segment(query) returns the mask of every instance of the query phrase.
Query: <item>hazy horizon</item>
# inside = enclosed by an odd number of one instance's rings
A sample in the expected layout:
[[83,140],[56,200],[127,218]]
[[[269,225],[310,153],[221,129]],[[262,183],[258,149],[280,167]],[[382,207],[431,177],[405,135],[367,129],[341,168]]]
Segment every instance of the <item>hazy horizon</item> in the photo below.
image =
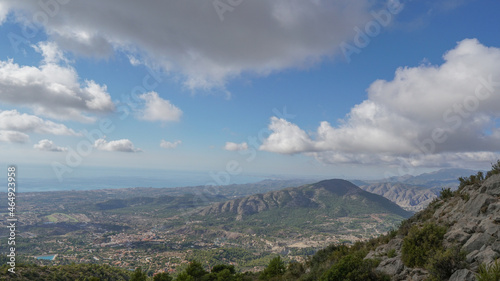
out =
[[[347,177],[340,175],[308,175],[310,176],[287,174],[247,174],[233,175],[211,171],[178,171],[156,170],[120,169],[111,169],[103,171],[97,167],[92,169],[86,168],[81,169],[77,175],[66,178],[62,181],[42,175],[36,176],[30,171],[37,168],[32,166],[26,170],[18,168],[18,174],[20,177],[18,184],[18,192],[66,191],[75,190],[89,190],[143,187],[164,188],[186,187],[212,185],[225,185],[254,183],[266,180],[306,180],[317,181],[331,179],[344,179],[350,181],[358,180],[365,181],[383,181],[388,178],[381,175],[377,177]],[[443,170],[453,169],[451,168],[445,169],[431,170],[411,175],[411,177]],[[408,174],[396,176],[408,176]]]
[[342,178],[376,178],[420,173],[450,167],[486,169],[500,157],[500,66],[500,38],[495,36],[500,20],[496,13],[500,8],[499,2],[455,1],[432,2],[410,1],[299,1],[292,4],[255,1],[231,2],[237,6],[221,11],[210,2],[181,1],[177,4],[161,1],[139,4],[134,1],[86,1],[84,6],[77,1],[0,1],[0,53],[0,165],[19,165],[23,177],[45,178],[62,183],[70,179],[92,177],[91,169],[106,176],[128,177],[133,170],[200,171],[230,174],[233,178],[257,175],[294,175],[301,177],[320,175]]

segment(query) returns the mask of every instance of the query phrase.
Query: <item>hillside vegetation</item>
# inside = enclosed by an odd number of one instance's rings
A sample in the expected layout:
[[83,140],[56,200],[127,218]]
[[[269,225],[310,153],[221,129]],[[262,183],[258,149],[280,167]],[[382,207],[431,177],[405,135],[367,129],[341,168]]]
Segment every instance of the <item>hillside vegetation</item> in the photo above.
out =
[[[362,229],[364,223],[378,223],[379,227],[373,231],[386,232],[391,224],[408,217],[412,214],[404,210],[394,203],[384,197],[364,191],[350,182],[338,179],[321,181],[317,183],[260,194],[253,195],[224,202],[216,203],[199,211],[197,216],[193,217],[215,225],[220,225],[235,231],[261,233],[281,232],[285,233],[300,232],[304,233],[312,231],[321,232],[348,233],[355,230]],[[346,218],[344,224],[340,218]]]
[[[255,273],[248,272],[242,273],[237,271],[233,265],[220,264],[207,268],[198,261],[193,261],[175,276],[165,273],[149,276],[138,267],[133,273],[107,266],[87,265],[77,265],[40,267],[32,265],[19,266],[15,275],[8,273],[6,264],[0,270],[0,280],[142,280],[146,281],[173,280],[296,280],[309,281],[320,280],[324,281],[347,280],[422,280],[480,281],[500,279],[500,184],[500,160],[488,172],[475,174],[461,179],[459,187],[454,191],[448,188],[442,189],[440,196],[430,203],[427,208],[401,223],[398,228],[376,238],[363,242],[357,242],[351,246],[340,244],[333,244],[317,252],[302,263],[294,262],[287,262],[279,256],[275,256],[262,271]],[[252,208],[239,211],[242,199],[226,206],[220,203],[200,210],[199,216],[222,215],[221,211],[225,210],[234,218],[241,214],[241,222],[274,208],[291,210],[299,206],[305,208],[321,203],[326,194],[348,198],[356,198],[358,202],[374,204],[378,209],[386,203],[378,197],[371,198],[353,187],[347,182],[337,180],[322,182],[297,189],[287,189],[282,193],[273,192],[266,196],[256,196],[255,201],[263,204],[250,204]],[[299,192],[301,200],[295,200],[294,192]],[[329,211],[326,206],[322,210]],[[246,202],[252,202],[249,197]]]
[[[287,280],[449,280],[457,281],[488,280],[500,280],[500,267],[498,263],[500,252],[500,160],[487,172],[460,178],[460,184],[456,192],[447,187],[442,190],[440,196],[425,209],[402,223],[399,228],[375,239],[349,247],[331,245],[315,254],[305,265],[305,273],[294,279],[282,279]],[[364,258],[356,261],[355,256]]]

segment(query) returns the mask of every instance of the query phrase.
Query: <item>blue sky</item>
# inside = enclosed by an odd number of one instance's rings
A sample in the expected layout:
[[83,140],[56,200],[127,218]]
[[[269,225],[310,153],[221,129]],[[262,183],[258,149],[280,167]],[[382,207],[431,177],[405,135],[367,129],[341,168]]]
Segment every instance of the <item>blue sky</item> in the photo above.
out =
[[[500,19],[496,14],[500,7],[499,1],[400,1],[223,1],[186,1],[178,2],[150,1],[147,5],[132,1],[76,1],[58,0],[16,3],[0,0],[0,93],[0,161],[5,166],[16,163],[26,178],[44,178],[44,185],[65,187],[65,183],[100,177],[130,177],[129,186],[141,186],[141,176],[166,180],[190,171],[199,176],[196,181],[185,180],[185,184],[234,183],[269,177],[307,177],[379,178],[409,173],[414,174],[446,167],[484,169],[499,158],[500,144],[500,87],[494,82],[500,80]],[[98,132],[90,138],[85,138],[85,132]],[[161,186],[161,180],[150,185]]]

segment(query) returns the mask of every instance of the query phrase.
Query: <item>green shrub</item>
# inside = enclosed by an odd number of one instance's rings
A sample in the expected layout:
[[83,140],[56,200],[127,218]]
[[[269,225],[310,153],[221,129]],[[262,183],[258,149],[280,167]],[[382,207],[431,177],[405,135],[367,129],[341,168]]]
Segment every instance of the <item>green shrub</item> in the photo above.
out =
[[475,185],[477,186],[483,183],[485,179],[483,172],[479,171],[476,175],[472,175],[468,177],[459,177],[458,179],[460,183],[459,186],[459,191],[463,189],[466,186],[471,185]]
[[201,263],[196,261],[192,261],[185,270],[178,275],[176,280],[181,281],[189,281],[193,280],[196,281],[201,280],[204,276],[208,275],[208,273],[203,267]]
[[334,281],[338,280],[349,281],[369,281],[386,280],[390,280],[389,276],[377,272],[373,269],[378,265],[379,261],[371,259],[363,259],[363,255],[358,254],[350,254],[342,258],[336,263],[326,272],[323,275],[320,280],[325,281]]
[[285,280],[296,280],[305,273],[305,268],[303,264],[298,262],[292,262],[288,264],[288,268],[285,275]]
[[492,168],[491,170],[487,172],[486,177],[487,178],[488,178],[496,174],[500,174],[500,160],[497,160],[497,163],[493,164],[492,163]]
[[272,259],[268,265],[262,272],[259,278],[265,280],[270,279],[274,277],[280,276],[284,274],[286,270],[285,264],[283,260],[282,260],[280,256],[276,256],[278,257]]
[[145,272],[143,272],[141,267],[138,267],[134,272],[132,275],[130,280],[133,281],[145,281],[147,280],[147,276]]
[[236,271],[234,265],[218,264],[213,267],[211,271],[212,272],[207,275],[203,276],[202,280],[205,281],[216,281],[220,280],[229,281],[241,280],[241,276],[237,277],[236,275],[240,275],[241,274],[236,274]]
[[217,273],[222,271],[226,269],[232,274],[235,274],[236,272],[234,265],[218,264],[213,267],[211,271],[213,273]]
[[467,202],[470,198],[470,195],[468,193],[460,192],[460,194],[459,192],[460,196],[462,199],[463,200]]
[[348,254],[349,250],[352,249],[344,245],[338,245],[332,244],[327,247],[318,251],[312,256],[308,257],[305,263],[305,267],[307,272],[298,280],[310,281],[314,281],[319,280],[323,273],[329,269],[333,263],[343,256]]
[[446,232],[446,227],[442,227],[431,223],[428,223],[421,228],[414,226],[410,229],[408,235],[404,238],[402,248],[402,259],[404,264],[409,267],[422,267],[427,264],[430,257],[442,249],[442,243],[444,235]]
[[454,196],[454,194],[452,190],[451,192],[451,188],[442,188],[441,193],[440,191],[440,195],[439,197],[443,200],[445,200]]
[[465,186],[472,185],[478,185],[482,184],[485,180],[492,176],[496,174],[500,174],[500,160],[497,160],[497,162],[493,164],[491,170],[486,173],[486,175],[485,176],[483,172],[479,171],[476,175],[472,175],[468,177],[462,177],[458,178],[459,182],[460,182],[459,187],[459,191],[463,189]]
[[465,268],[467,264],[465,261],[466,257],[466,253],[462,251],[457,247],[453,247],[443,251],[439,251],[434,255],[430,259],[428,265],[426,266],[431,276],[431,280],[439,281],[443,280],[447,280],[455,271]]
[[[398,229],[399,234],[404,236],[408,235],[409,232],[412,226],[412,222],[414,217],[407,219],[402,221],[399,226]],[[429,207],[425,208],[428,209]]]
[[476,279],[479,281],[496,281],[500,280],[500,265],[499,260],[496,260],[494,264],[489,266],[484,265],[486,264],[481,264],[479,268],[478,272],[476,275]]
[[392,258],[396,256],[396,250],[394,249],[392,249],[387,252],[387,256],[388,258]]
[[181,272],[177,277],[176,281],[195,281],[194,277],[193,277],[189,275],[185,272]]
[[170,273],[164,272],[160,273],[159,273],[155,275],[154,274],[153,281],[171,281],[174,279],[168,274]]

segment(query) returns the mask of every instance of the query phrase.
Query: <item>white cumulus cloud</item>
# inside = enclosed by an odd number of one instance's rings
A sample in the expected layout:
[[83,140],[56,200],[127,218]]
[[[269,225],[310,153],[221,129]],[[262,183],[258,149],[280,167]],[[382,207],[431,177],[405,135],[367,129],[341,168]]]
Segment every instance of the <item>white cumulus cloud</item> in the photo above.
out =
[[142,150],[138,148],[135,148],[135,147],[132,142],[128,139],[123,139],[111,141],[107,141],[103,138],[102,138],[95,141],[94,146],[96,149],[106,151],[132,152],[141,152]]
[[[147,5],[135,0],[81,1],[66,1],[44,26],[49,37],[65,48],[79,53],[99,57],[110,56],[114,51],[123,52],[134,58],[131,62],[160,67],[183,82],[190,89],[224,87],[228,79],[247,73],[263,75],[293,67],[306,67],[340,51],[340,42],[352,40],[354,27],[361,26],[373,18],[369,11],[381,8],[376,1],[362,0],[314,1],[293,0],[261,1],[246,1],[224,12],[216,9],[213,1],[186,0],[182,1],[149,0]],[[19,22],[32,20],[34,14],[40,11],[40,4],[36,1],[9,1],[13,11],[18,11]]]
[[67,151],[67,148],[63,147],[60,147],[54,144],[53,141],[47,139],[43,139],[33,146],[34,148],[42,151],[59,152],[63,152]]
[[32,108],[35,113],[57,119],[66,120],[70,119],[85,122],[91,122],[95,120],[92,114],[113,112],[114,105],[105,85],[100,85],[91,80],[86,80],[80,85],[80,78],[74,68],[68,65],[63,53],[54,42],[42,42],[33,47],[44,56],[40,66],[22,66],[16,63],[11,59],[4,61],[0,61],[0,102]]
[[175,148],[183,142],[179,140],[173,141],[175,142],[170,142],[163,140],[162,140],[160,144],[160,147],[167,149],[171,149]]
[[248,144],[245,142],[242,143],[226,142],[224,149],[230,151],[240,151],[247,150],[248,148]]
[[62,124],[56,123],[51,121],[45,120],[36,116],[27,114],[25,113],[21,114],[16,110],[7,110],[5,111],[0,111],[0,129],[5,130],[17,131],[22,132],[32,132],[41,134],[64,135],[76,136],[80,135],[80,134]]
[[422,65],[415,67],[403,67],[396,70],[394,79],[390,81],[378,80],[372,83],[368,89],[368,99],[353,107],[349,113],[339,126],[332,126],[328,121],[323,121],[314,133],[307,133],[296,125],[285,120],[273,117],[268,128],[273,132],[263,142],[260,149],[273,152],[287,154],[304,153],[314,156],[325,163],[360,163],[397,162],[416,154],[421,154],[418,158],[412,157],[414,164],[445,162],[447,160],[472,159],[471,154],[481,159],[491,156],[500,150],[500,128],[496,127],[500,115],[500,49],[483,45],[475,39],[465,39],[443,56],[445,62],[440,65]]
[[145,105],[143,109],[139,112],[139,118],[144,120],[151,121],[161,121],[165,122],[172,121],[179,121],[182,114],[182,110],[170,103],[170,101],[163,99],[155,92],[149,92],[141,95],[138,97],[145,101]]
[[266,139],[264,141],[260,148],[262,150],[270,151],[283,154],[291,154],[314,151],[314,144],[309,135],[296,125],[282,118],[272,117],[269,128],[273,133]]
[[20,143],[24,143],[28,141],[29,140],[29,136],[26,134],[21,132],[15,131],[4,130],[0,130],[0,140],[1,142]]

